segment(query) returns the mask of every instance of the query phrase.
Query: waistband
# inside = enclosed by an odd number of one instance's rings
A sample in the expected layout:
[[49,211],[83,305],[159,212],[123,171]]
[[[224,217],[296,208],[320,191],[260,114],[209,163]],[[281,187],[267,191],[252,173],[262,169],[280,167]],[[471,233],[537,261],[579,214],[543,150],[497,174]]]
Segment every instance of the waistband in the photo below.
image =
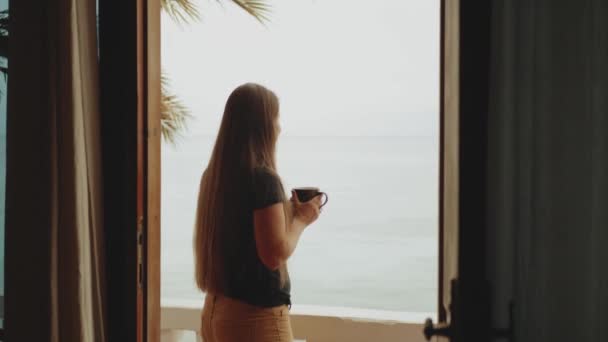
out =
[[291,302],[287,305],[283,305],[271,307],[262,307],[253,305],[240,300],[225,296],[221,294],[212,294],[208,293],[205,297],[205,306],[213,307],[215,311],[221,312],[224,311],[235,311],[244,314],[252,313],[269,312],[283,314],[285,310],[289,311],[291,307]]

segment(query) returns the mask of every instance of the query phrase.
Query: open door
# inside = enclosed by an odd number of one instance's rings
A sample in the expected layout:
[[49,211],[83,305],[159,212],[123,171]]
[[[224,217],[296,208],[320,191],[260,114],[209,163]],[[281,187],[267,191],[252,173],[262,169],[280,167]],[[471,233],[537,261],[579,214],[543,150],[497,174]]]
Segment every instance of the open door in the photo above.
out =
[[442,14],[441,58],[440,123],[440,178],[440,206],[439,261],[440,265],[439,278],[439,298],[438,317],[440,322],[447,323],[451,320],[449,306],[452,300],[451,291],[451,281],[458,278],[458,251],[459,203],[458,199],[459,191],[459,43],[459,0],[444,1],[441,6]]
[[443,0],[441,7],[442,36],[441,41],[441,114],[440,189],[439,282],[438,325],[427,319],[424,330],[427,340],[436,335],[438,341],[462,342],[467,341],[490,341],[488,288],[485,268],[486,158],[488,96],[490,4],[461,0]]
[[161,261],[161,243],[160,224],[161,202],[161,87],[160,36],[161,24],[160,13],[161,7],[160,0],[147,0],[145,8],[143,12],[145,25],[144,30],[144,49],[143,54],[146,61],[146,69],[144,70],[146,95],[146,107],[142,134],[144,138],[145,170],[145,240],[145,256],[142,262],[145,270],[145,337],[144,341],[155,342],[160,342],[160,328],[161,306],[160,301]]
[[160,8],[160,0],[141,0],[126,2],[99,0],[99,19],[101,102],[103,117],[103,171],[106,182],[104,197],[106,237],[106,248],[108,307],[108,341],[160,341]]
[[439,273],[438,300],[438,324],[434,325],[431,319],[426,321],[424,333],[428,340],[433,336],[438,336],[438,341],[448,341],[451,334],[451,326],[452,320],[450,306],[452,302],[452,281],[458,278],[459,204],[459,77],[459,64],[460,0],[441,1],[441,21],[440,120],[440,187],[438,250]]

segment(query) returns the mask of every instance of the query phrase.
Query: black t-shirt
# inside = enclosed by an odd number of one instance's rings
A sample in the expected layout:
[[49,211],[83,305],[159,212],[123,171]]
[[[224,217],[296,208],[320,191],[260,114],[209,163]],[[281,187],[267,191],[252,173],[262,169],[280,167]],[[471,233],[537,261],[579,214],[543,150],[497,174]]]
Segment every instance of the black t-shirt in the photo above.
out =
[[[279,177],[271,170],[264,168],[255,168],[250,181],[246,183],[249,189],[247,199],[241,208],[244,212],[235,214],[242,217],[243,230],[238,229],[236,236],[229,239],[227,243],[231,252],[227,259],[226,265],[228,269],[226,286],[224,295],[261,307],[271,307],[285,304],[290,305],[290,281],[288,276],[284,286],[280,287],[280,275],[278,270],[274,271],[267,268],[261,261],[257,253],[254,234],[253,210],[267,207],[285,200],[285,192]],[[248,192],[244,191],[243,195]]]

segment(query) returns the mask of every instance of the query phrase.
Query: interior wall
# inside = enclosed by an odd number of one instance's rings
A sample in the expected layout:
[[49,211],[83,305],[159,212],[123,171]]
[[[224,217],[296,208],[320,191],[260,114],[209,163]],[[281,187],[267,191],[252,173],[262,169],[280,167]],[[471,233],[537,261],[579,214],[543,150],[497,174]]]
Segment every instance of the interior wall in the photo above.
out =
[[505,0],[493,2],[491,68],[491,99],[489,119],[488,210],[487,271],[491,281],[494,327],[507,327],[509,300],[514,299],[515,327],[515,341],[608,341],[608,257],[608,157],[608,3],[604,0]]

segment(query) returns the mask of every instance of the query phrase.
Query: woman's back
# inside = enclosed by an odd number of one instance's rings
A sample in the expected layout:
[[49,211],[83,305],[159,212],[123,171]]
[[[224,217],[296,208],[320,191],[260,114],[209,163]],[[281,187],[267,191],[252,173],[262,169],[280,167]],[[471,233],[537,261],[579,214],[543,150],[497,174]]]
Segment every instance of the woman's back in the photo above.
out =
[[271,307],[290,303],[290,284],[288,278],[283,287],[280,283],[280,270],[269,270],[258,257],[254,235],[253,216],[254,210],[285,201],[285,192],[279,177],[271,169],[260,167],[254,169],[251,176],[241,181],[242,189],[238,193],[226,194],[230,202],[226,204],[228,214],[224,219],[226,225],[221,238],[225,271],[224,275],[225,279],[222,294],[260,307]]
[[203,175],[199,192],[194,239],[196,280],[199,288],[207,293],[202,315],[203,339],[210,342],[263,341],[274,340],[284,342],[292,341],[292,337],[288,314],[290,299],[290,283],[286,268],[286,261],[293,252],[304,229],[315,221],[319,215],[321,202],[318,198],[301,204],[295,195],[289,202],[285,202],[285,191],[276,172],[275,147],[280,132],[278,99],[274,93],[259,85],[249,83],[236,88],[228,98],[218,135],[210,161]]

